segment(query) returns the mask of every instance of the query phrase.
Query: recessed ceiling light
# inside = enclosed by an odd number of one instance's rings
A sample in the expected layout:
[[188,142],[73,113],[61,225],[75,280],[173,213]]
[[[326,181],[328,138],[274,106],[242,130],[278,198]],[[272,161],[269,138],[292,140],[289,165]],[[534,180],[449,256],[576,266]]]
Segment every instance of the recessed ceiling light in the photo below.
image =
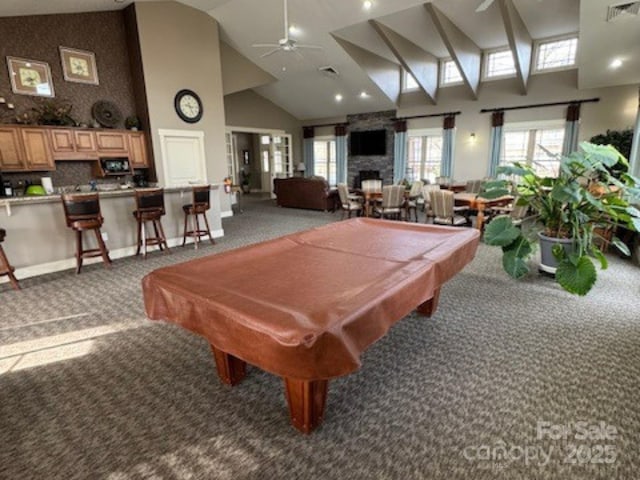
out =
[[335,97],[334,97],[337,102],[341,102],[343,99],[343,98],[342,94],[336,94]]
[[372,5],[373,5],[372,1],[368,0],[365,0],[363,3],[363,8],[367,10],[371,9]]
[[290,34],[294,35],[299,33],[300,32],[299,28],[292,24],[291,23],[288,30]]
[[369,98],[369,94],[365,91],[362,91],[360,94],[360,98],[366,99],[364,98]]
[[621,59],[615,59],[610,63],[610,67],[616,69],[622,66],[623,63]]

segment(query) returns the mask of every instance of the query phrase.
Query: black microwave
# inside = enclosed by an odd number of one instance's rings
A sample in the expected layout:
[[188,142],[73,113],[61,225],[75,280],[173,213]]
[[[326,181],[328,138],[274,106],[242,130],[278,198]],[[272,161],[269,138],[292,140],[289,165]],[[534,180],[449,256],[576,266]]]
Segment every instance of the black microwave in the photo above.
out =
[[109,158],[100,158],[100,164],[103,171],[105,175],[124,175],[131,174],[131,168],[130,163],[128,158],[124,157],[111,157]]

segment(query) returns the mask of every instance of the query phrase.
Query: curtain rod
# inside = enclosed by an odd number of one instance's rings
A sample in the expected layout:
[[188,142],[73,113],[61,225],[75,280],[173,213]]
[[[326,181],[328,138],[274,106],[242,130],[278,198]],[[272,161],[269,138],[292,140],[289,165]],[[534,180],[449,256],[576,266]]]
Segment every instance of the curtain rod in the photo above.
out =
[[[421,118],[437,117],[450,116],[456,116],[461,114],[461,111],[456,111],[454,112],[449,112],[430,114],[410,116],[406,117],[402,117],[392,118],[393,121],[414,119]],[[335,126],[348,125],[348,122],[342,122],[338,123],[334,123],[311,125],[304,125],[303,128],[308,127],[314,128]]]
[[595,98],[576,100],[556,102],[525,105],[521,106],[486,109],[481,109],[479,113],[489,113],[523,109],[537,108],[546,107],[568,105],[574,104],[591,103],[600,102],[600,97],[595,97]]
[[422,118],[438,117],[449,116],[456,116],[461,114],[463,112],[459,111],[454,111],[456,112],[449,112],[430,114],[419,115],[404,117],[400,117],[393,119],[396,120],[406,120]]
[[302,128],[313,128],[328,127],[332,127],[344,125],[348,125],[348,123],[346,122],[341,122],[337,123],[318,124],[314,125],[303,125]]

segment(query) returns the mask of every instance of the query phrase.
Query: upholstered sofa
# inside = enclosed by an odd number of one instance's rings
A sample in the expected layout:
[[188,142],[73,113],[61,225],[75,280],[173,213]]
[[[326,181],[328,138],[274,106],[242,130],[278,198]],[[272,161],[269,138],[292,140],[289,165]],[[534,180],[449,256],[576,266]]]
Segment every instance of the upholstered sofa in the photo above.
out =
[[333,211],[336,207],[337,197],[336,191],[330,189],[328,183],[324,178],[320,177],[305,178],[301,177],[292,177],[290,178],[278,178],[274,179],[274,192],[277,198],[277,205],[283,207]]

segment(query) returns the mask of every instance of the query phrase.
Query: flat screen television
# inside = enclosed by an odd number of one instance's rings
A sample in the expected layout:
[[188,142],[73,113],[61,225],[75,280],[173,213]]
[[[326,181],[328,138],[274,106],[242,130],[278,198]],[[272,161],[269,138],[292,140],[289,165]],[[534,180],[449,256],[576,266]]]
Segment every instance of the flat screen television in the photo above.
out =
[[350,155],[355,156],[361,156],[386,155],[386,130],[382,129],[380,130],[362,131],[350,132]]

